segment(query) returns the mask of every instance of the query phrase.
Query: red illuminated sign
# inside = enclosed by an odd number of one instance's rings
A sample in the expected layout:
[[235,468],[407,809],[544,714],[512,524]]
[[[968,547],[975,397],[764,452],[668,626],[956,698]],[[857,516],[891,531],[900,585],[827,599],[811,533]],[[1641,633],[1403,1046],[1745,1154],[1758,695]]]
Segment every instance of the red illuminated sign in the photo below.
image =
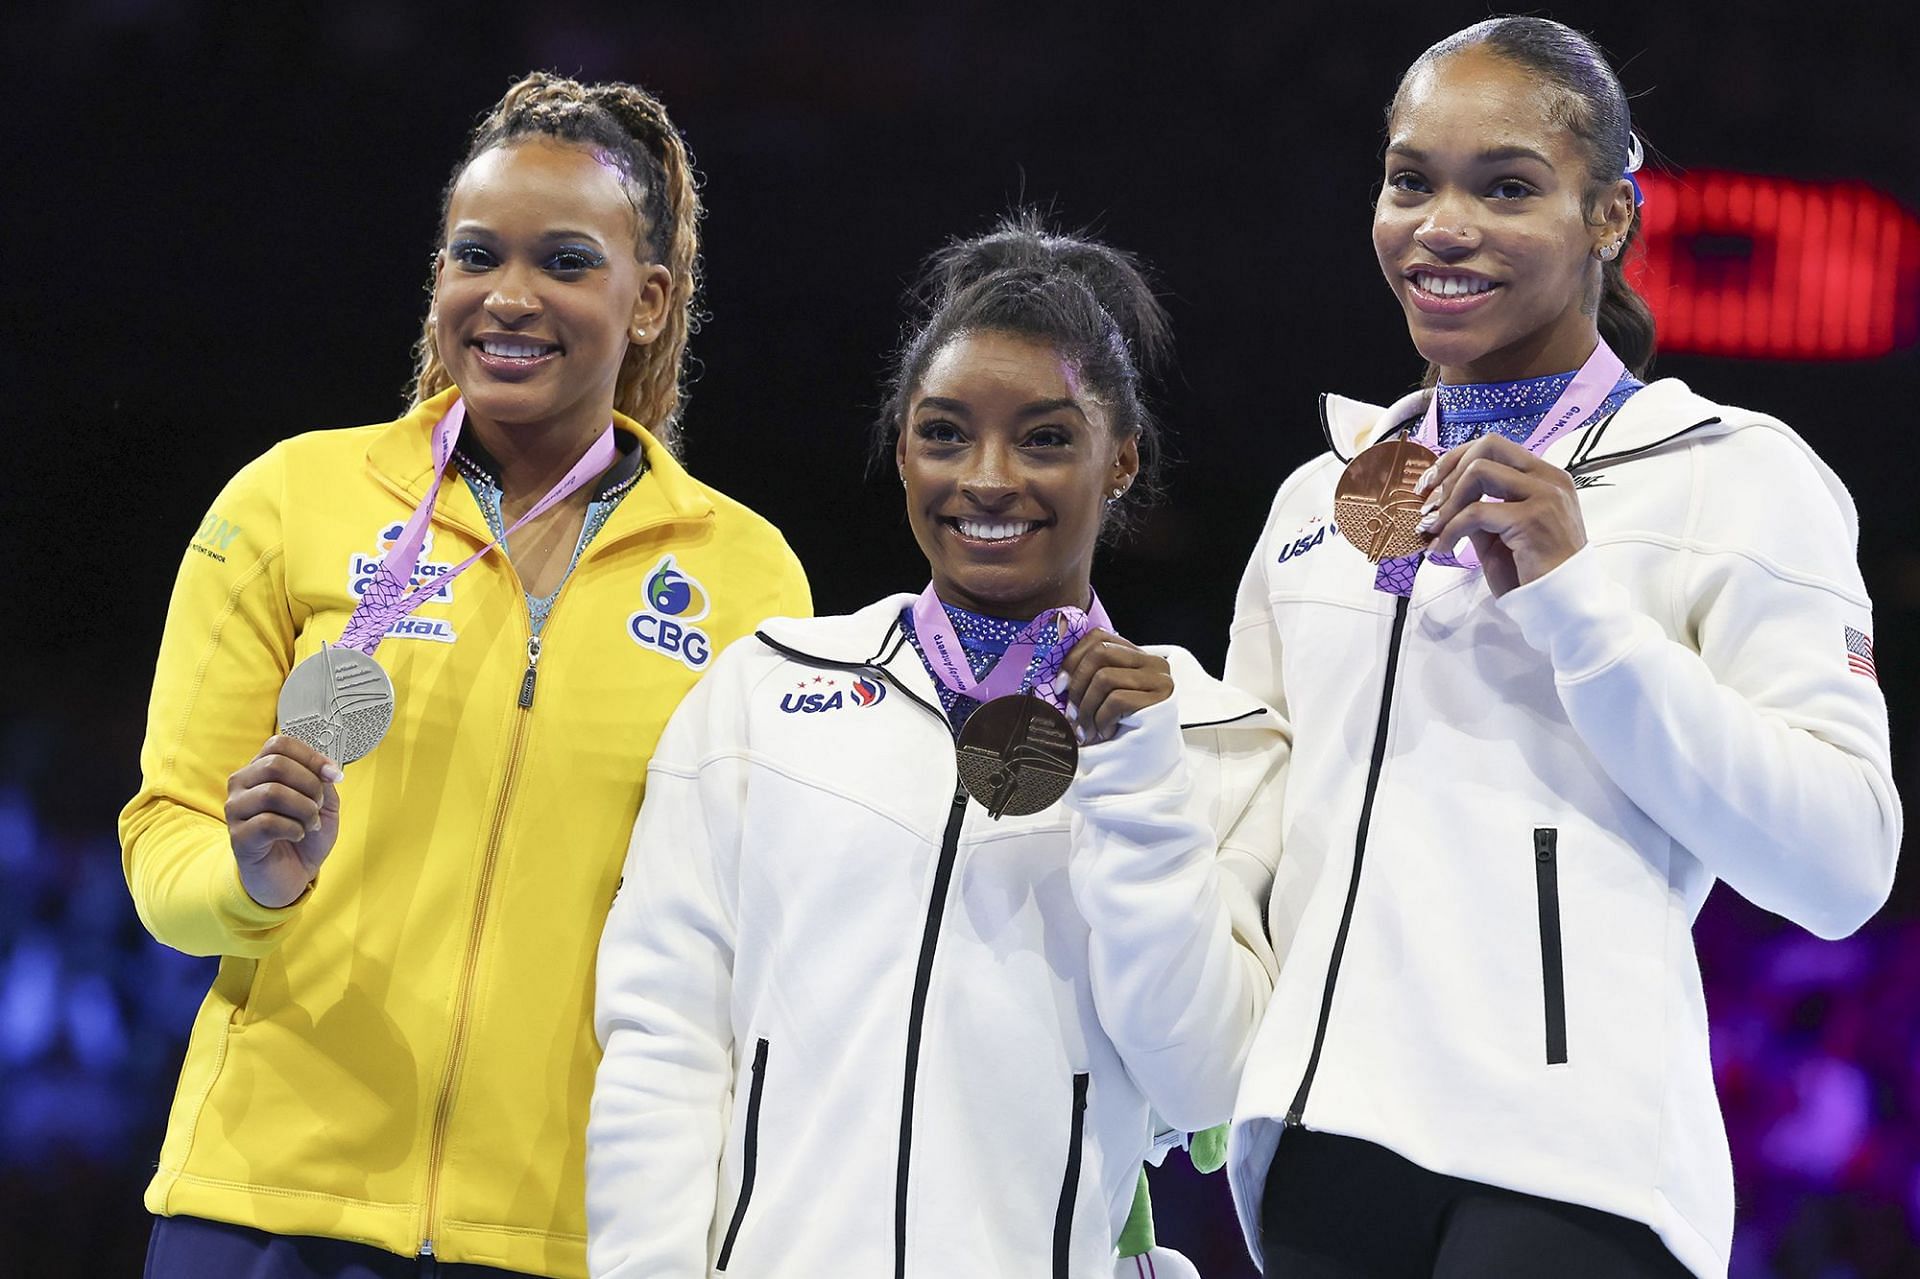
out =
[[1648,301],[1655,315],[1660,349],[1713,355],[1812,360],[1881,356],[1920,338],[1920,220],[1886,195],[1860,182],[1817,182],[1698,170],[1679,174],[1641,173],[1643,251],[1629,267],[1629,278]]

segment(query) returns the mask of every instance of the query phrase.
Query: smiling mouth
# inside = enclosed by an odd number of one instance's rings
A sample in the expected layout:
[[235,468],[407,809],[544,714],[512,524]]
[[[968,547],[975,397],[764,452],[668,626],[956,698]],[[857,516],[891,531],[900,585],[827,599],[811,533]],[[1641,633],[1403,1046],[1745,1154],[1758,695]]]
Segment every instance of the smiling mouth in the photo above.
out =
[[486,364],[501,368],[524,368],[531,367],[560,354],[561,348],[555,343],[531,340],[482,339],[471,343]]
[[1416,292],[1441,301],[1453,302],[1478,297],[1492,292],[1501,286],[1494,281],[1478,277],[1441,275],[1416,270],[1406,277]]
[[957,516],[942,521],[956,530],[962,538],[970,541],[997,544],[1004,544],[1018,540],[1043,526],[1040,521],[986,521]]

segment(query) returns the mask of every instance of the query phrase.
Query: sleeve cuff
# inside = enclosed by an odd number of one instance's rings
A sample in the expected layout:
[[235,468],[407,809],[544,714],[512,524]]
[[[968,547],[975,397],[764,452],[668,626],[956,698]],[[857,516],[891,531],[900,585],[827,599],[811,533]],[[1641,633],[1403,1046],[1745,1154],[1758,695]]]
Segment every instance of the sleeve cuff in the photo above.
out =
[[1527,643],[1547,657],[1560,683],[1578,682],[1612,665],[1633,649],[1640,638],[1637,615],[1626,590],[1604,574],[1590,543],[1543,577],[1518,587],[1495,602],[1519,627]]
[[1124,718],[1114,738],[1081,748],[1079,773],[1068,798],[1092,802],[1117,795],[1132,795],[1163,780],[1182,763],[1184,751],[1176,694]]
[[261,905],[249,895],[239,876],[237,864],[229,856],[214,869],[211,897],[217,913],[231,930],[239,933],[256,934],[269,931],[289,921],[297,910],[313,893],[313,883],[295,900],[284,907],[274,908]]

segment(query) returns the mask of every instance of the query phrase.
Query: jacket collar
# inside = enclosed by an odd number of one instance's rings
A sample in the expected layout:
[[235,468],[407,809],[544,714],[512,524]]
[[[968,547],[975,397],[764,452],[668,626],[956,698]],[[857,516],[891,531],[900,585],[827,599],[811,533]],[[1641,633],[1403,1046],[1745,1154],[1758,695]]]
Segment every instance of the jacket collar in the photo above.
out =
[[[613,419],[620,458],[596,487],[596,495],[608,495],[631,479],[633,489],[614,511],[597,541],[607,541],[666,522],[698,522],[712,518],[715,510],[711,499],[664,446],[634,420],[615,412]],[[459,391],[452,387],[421,403],[377,433],[367,449],[367,464],[376,477],[413,505],[423,498],[432,480],[431,430],[450,408]],[[486,540],[486,523],[465,484],[443,485],[435,514]],[[460,450],[480,462],[485,454],[465,432]]]
[[[794,660],[829,666],[877,669],[937,711],[938,702],[933,681],[905,634],[900,616],[914,601],[914,594],[900,593],[885,597],[851,614],[807,619],[777,618],[767,620],[756,633],[760,641]],[[1280,730],[1279,716],[1257,699],[1212,677],[1187,650],[1172,646],[1142,646],[1168,660],[1175,681],[1183,728],[1209,727]]]
[[[1857,528],[1857,512],[1851,496],[1831,468],[1787,424],[1767,415],[1719,404],[1698,395],[1679,379],[1667,378],[1653,382],[1629,398],[1617,412],[1555,440],[1542,457],[1576,475],[1645,454],[1679,440],[1704,440],[1752,428],[1769,429],[1783,435],[1803,451],[1840,507],[1850,529]],[[1432,391],[1424,389],[1405,396],[1384,408],[1333,394],[1321,395],[1322,427],[1330,448],[1343,463],[1379,440],[1417,429]]]
[[[1721,407],[1694,393],[1679,379],[1660,379],[1630,397],[1617,412],[1560,437],[1547,448],[1544,459],[1571,470],[1600,455],[1614,458],[1646,451],[1684,435],[1725,433],[1737,427],[1725,418]],[[1333,394],[1321,395],[1322,428],[1332,452],[1343,461],[1350,461],[1358,452],[1389,437],[1415,432],[1433,394],[1425,388],[1404,396],[1384,408]]]

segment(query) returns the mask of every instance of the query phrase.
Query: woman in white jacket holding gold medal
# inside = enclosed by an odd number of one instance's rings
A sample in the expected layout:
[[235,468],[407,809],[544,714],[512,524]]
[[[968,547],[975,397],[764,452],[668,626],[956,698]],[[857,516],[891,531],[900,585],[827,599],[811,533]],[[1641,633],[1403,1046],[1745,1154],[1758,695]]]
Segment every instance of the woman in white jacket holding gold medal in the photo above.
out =
[[772,622],[725,653],[668,726],[600,952],[597,1028],[605,1048],[589,1132],[590,1264],[595,1275],[832,1274],[862,1279],[947,1274],[1108,1279],[1155,1121],[1189,1132],[1223,1122],[1274,968],[1260,919],[1273,873],[1284,738],[1270,710],[1208,677],[1183,650],[1138,648],[1112,632],[1089,580],[1097,538],[1137,493],[1152,436],[1138,381],[1166,340],[1162,311],[1130,259],[1101,245],[1044,233],[1029,218],[937,254],[921,295],[926,309],[900,355],[883,430],[933,582],[923,593],[891,595],[849,616]]
[[1729,1264],[1734,1185],[1708,1057],[1706,1013],[1689,927],[1715,880],[1827,937],[1856,929],[1888,894],[1902,821],[1890,778],[1886,713],[1870,658],[1871,610],[1855,560],[1856,515],[1845,488],[1799,436],[1775,418],[1707,401],[1673,379],[1642,384],[1653,349],[1652,320],[1620,271],[1636,225],[1638,151],[1617,77],[1587,38],[1543,18],[1498,18],[1457,33],[1417,59],[1394,97],[1372,239],[1429,372],[1429,388],[1386,409],[1326,397],[1327,452],[1285,480],[1242,584],[1227,676],[1275,705],[1293,731],[1283,847],[1291,874],[1273,897],[1274,933],[1292,940],[1238,1100],[1229,1166],[1248,1239],[1270,1274],[1304,1277],[1724,1275]]

